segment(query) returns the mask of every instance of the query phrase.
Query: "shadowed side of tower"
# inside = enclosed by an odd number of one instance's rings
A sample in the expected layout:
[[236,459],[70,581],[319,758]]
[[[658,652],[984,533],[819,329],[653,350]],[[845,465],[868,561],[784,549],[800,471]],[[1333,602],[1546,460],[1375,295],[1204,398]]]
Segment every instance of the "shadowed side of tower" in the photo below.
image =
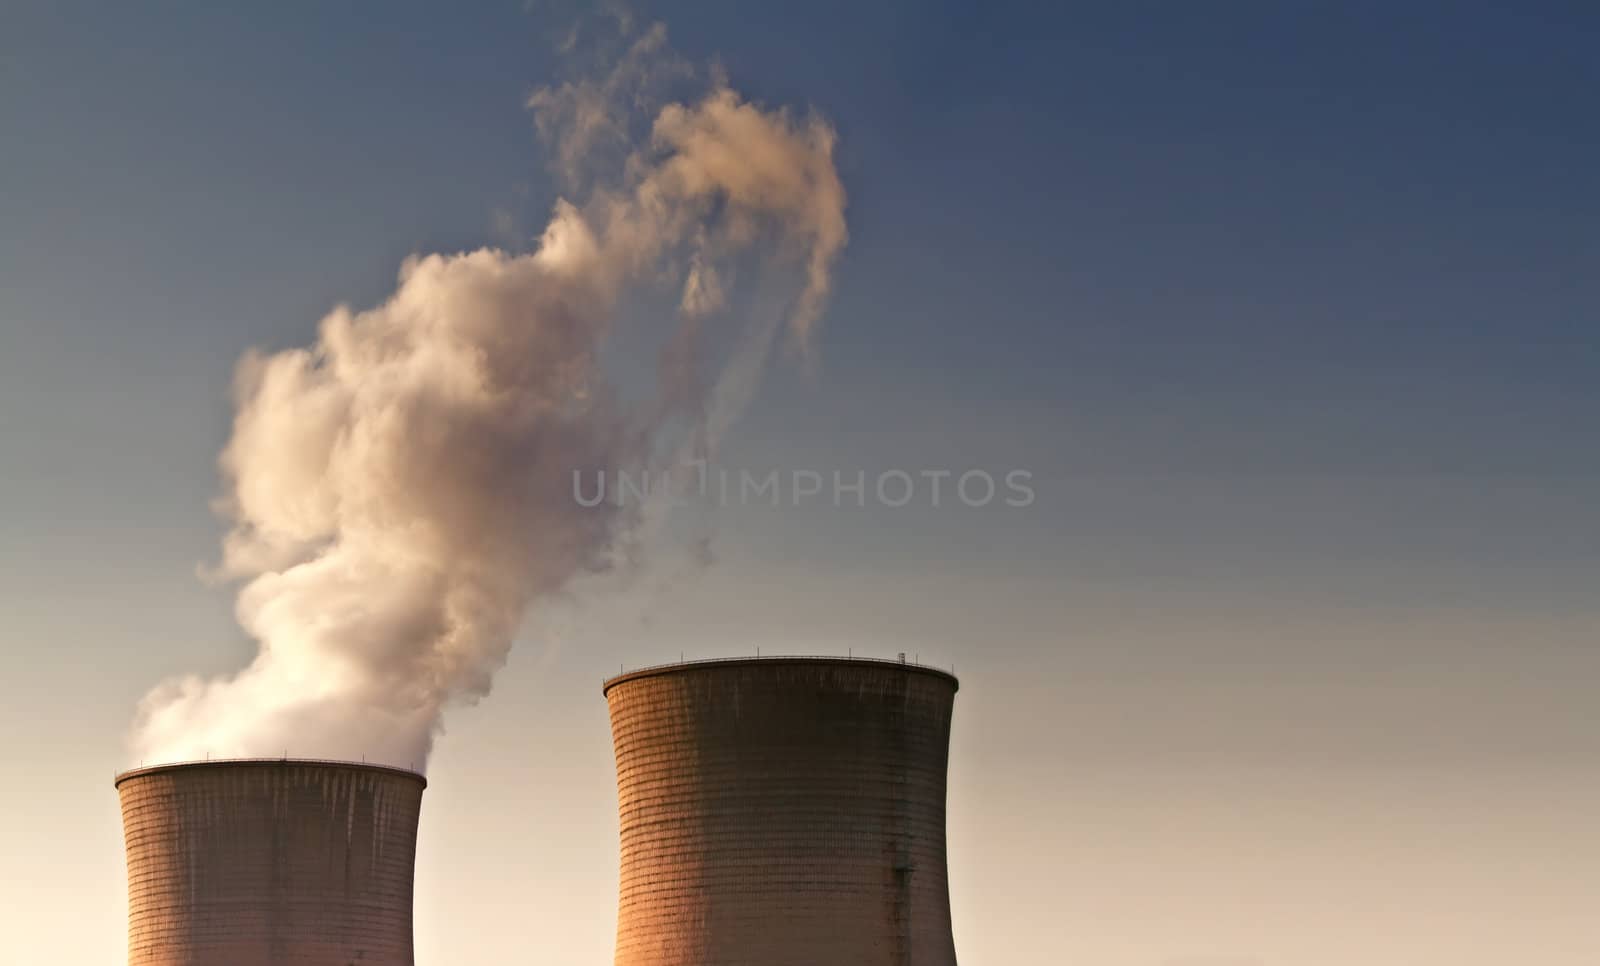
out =
[[271,964],[317,964],[321,966],[413,966],[412,905],[415,846],[424,777],[411,772],[369,765],[286,760],[195,763],[142,769],[119,776],[117,783],[123,815],[129,884],[129,966],[267,966]]
[[770,658],[688,663],[624,674],[606,683],[617,765],[622,840],[616,966],[813,966],[823,963],[856,966],[952,966],[956,961],[950,921],[945,839],[946,770],[956,678],[931,668],[881,661],[804,658]]

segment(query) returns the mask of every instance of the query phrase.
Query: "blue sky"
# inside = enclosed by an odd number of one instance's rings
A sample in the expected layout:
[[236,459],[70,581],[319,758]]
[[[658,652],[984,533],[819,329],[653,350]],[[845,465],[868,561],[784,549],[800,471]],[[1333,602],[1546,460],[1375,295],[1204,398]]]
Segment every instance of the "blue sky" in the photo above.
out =
[[[718,61],[749,98],[821,111],[836,125],[851,233],[810,369],[780,361],[740,426],[726,459],[758,468],[1029,468],[1039,497],[1026,511],[731,508],[716,519],[716,563],[661,590],[600,586],[568,611],[536,616],[491,698],[453,717],[433,765],[419,885],[419,961],[442,963],[471,936],[485,962],[533,950],[556,962],[606,962],[614,902],[615,825],[600,675],[616,665],[768,648],[909,651],[961,669],[950,820],[959,948],[965,963],[1049,962],[1062,951],[1105,966],[1222,963],[1406,966],[1595,962],[1600,932],[1582,911],[1600,866],[1588,824],[1598,804],[1594,580],[1600,575],[1600,352],[1595,13],[1580,5],[1230,3],[1074,6],[828,3],[762,6],[719,1],[642,7],[692,62]],[[246,348],[301,345],[334,303],[377,303],[407,253],[532,244],[557,194],[523,101],[557,74],[551,50],[573,13],[545,5],[92,4],[0,3],[0,612],[0,708],[33,793],[7,798],[5,851],[39,870],[0,885],[0,907],[22,908],[19,962],[104,962],[122,949],[120,833],[110,779],[136,699],[168,674],[239,667],[251,653],[225,592],[197,580],[223,529],[211,514],[234,362]],[[460,790],[483,781],[505,790],[487,800]]]

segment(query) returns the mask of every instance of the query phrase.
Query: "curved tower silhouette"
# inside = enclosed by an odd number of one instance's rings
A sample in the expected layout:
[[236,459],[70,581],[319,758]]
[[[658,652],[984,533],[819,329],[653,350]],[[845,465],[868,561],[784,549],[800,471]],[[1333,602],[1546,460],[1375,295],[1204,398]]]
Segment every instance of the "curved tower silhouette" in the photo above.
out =
[[947,881],[945,823],[948,744],[957,679],[942,671],[898,662],[815,658],[757,658],[684,663],[622,674],[604,683],[613,731],[620,811],[621,859],[615,966],[819,966],[953,966],[955,959]]
[[195,763],[137,769],[118,776],[128,868],[130,966],[261,966],[291,964],[326,966],[413,966],[412,909],[414,855],[421,798],[427,781],[419,774],[380,766],[284,759]]

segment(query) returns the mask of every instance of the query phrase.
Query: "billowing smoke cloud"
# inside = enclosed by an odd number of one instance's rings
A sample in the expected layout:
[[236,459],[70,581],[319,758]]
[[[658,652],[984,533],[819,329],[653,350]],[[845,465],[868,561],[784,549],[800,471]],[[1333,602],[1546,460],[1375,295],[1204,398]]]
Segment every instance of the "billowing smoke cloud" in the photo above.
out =
[[[704,317],[726,309],[731,265],[751,258],[791,270],[796,294],[786,319],[795,343],[804,346],[828,295],[831,266],[846,240],[844,193],[832,161],[834,133],[825,120],[752,105],[719,78],[691,100],[651,104],[656,80],[688,76],[656,28],[643,35],[604,79],[540,91],[529,103],[570,185],[586,184],[581,203],[559,202],[534,251],[517,253],[491,249],[408,258],[390,298],[365,312],[339,307],[324,318],[310,347],[244,357],[237,370],[234,430],[220,461],[228,486],[222,507],[232,522],[218,571],[240,583],[237,619],[260,646],[254,661],[232,677],[169,680],[143,700],[134,731],[134,755],[145,761],[285,754],[423,764],[448,705],[486,695],[529,608],[585,574],[608,569],[639,523],[636,509],[578,504],[572,476],[651,465],[671,429],[721,433],[743,403],[780,321],[757,320],[707,390],[688,372]],[[663,278],[673,283],[661,317],[672,325],[656,404],[627,404],[600,362],[623,299],[661,293]],[[605,151],[621,158],[610,177],[584,177],[585,163],[606,172]]]

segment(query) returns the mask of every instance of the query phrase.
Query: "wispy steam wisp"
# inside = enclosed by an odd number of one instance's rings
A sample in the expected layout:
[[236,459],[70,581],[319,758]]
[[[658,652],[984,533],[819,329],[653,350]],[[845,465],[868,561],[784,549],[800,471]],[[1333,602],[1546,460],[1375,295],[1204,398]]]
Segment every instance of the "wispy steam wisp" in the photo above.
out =
[[607,79],[543,91],[530,102],[563,167],[579,168],[596,138],[622,136],[634,111],[648,111],[642,144],[627,148],[615,177],[591,180],[581,203],[560,202],[533,252],[479,251],[408,258],[389,299],[368,311],[333,310],[308,348],[247,356],[238,366],[233,434],[221,458],[231,528],[219,571],[240,582],[237,617],[261,648],[249,666],[227,678],[169,680],[143,700],[133,735],[135,756],[146,761],[288,754],[423,764],[448,704],[485,695],[528,609],[581,575],[607,568],[635,523],[635,509],[579,506],[572,498],[571,474],[643,465],[655,457],[671,414],[695,413],[691,434],[725,427],[771,339],[757,331],[696,406],[629,407],[599,362],[625,292],[658,292],[664,276],[677,282],[660,315],[675,328],[662,379],[674,383],[703,316],[725,308],[730,262],[753,257],[793,268],[798,293],[787,326],[803,346],[828,296],[831,266],[846,240],[844,194],[832,161],[834,133],[826,122],[751,105],[720,80],[695,100],[653,106],[638,79],[658,76],[643,61],[670,62],[660,31],[651,31]]

